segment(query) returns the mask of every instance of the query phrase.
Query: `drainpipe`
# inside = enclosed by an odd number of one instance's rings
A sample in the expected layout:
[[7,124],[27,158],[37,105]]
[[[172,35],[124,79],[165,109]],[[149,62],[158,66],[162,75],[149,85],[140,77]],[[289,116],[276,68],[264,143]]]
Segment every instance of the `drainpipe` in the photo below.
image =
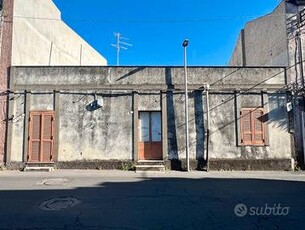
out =
[[303,62],[302,47],[302,43],[301,38],[299,33],[297,33],[296,37],[298,45],[298,53],[299,61],[298,59],[300,70],[301,81],[302,91],[304,88],[304,73]]
[[210,130],[210,113],[209,96],[209,90],[210,86],[208,83],[205,88],[206,94],[206,100],[207,116],[207,126],[206,133],[207,137],[206,140],[206,154],[207,168],[207,172],[209,172],[209,146]]
[[305,112],[301,111],[301,124],[302,128],[301,126],[303,141],[302,145],[303,143],[303,162],[305,162],[305,137],[304,139],[305,135],[305,125],[304,121],[305,117],[304,118],[304,113]]

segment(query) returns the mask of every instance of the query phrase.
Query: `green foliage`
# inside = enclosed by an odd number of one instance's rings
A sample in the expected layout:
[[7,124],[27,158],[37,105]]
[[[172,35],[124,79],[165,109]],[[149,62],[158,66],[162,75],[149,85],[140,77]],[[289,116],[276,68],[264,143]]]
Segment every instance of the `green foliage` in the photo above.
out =
[[128,162],[126,163],[122,163],[122,170],[125,171],[135,171],[135,167],[136,168],[134,163],[132,162]]

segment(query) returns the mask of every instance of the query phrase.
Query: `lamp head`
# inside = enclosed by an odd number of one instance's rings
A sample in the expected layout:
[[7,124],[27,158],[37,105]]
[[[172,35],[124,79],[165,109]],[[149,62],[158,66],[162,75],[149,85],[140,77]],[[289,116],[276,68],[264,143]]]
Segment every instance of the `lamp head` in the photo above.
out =
[[189,40],[187,39],[185,39],[182,45],[183,47],[187,47],[189,43]]

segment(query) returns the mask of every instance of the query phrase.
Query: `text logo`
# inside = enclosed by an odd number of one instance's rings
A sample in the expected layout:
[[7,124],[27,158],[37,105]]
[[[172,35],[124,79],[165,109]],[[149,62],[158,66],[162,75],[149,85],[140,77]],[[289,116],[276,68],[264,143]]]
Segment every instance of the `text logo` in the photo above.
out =
[[244,204],[240,203],[235,206],[234,211],[235,215],[239,217],[243,217],[247,215],[254,216],[286,216],[288,215],[290,211],[290,207],[284,207],[280,204],[274,204],[272,205],[266,204],[263,206],[259,206],[255,207],[255,206],[248,207]]

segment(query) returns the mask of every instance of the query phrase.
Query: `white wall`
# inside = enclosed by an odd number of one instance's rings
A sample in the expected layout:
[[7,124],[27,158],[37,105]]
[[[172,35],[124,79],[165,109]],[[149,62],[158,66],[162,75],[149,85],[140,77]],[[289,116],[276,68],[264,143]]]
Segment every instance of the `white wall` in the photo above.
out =
[[12,66],[45,66],[49,65],[68,66],[76,66],[80,65],[87,66],[100,66],[107,65],[106,59],[102,56],[61,20],[61,13],[55,5],[52,0],[15,0],[14,7],[13,39],[12,56]]

